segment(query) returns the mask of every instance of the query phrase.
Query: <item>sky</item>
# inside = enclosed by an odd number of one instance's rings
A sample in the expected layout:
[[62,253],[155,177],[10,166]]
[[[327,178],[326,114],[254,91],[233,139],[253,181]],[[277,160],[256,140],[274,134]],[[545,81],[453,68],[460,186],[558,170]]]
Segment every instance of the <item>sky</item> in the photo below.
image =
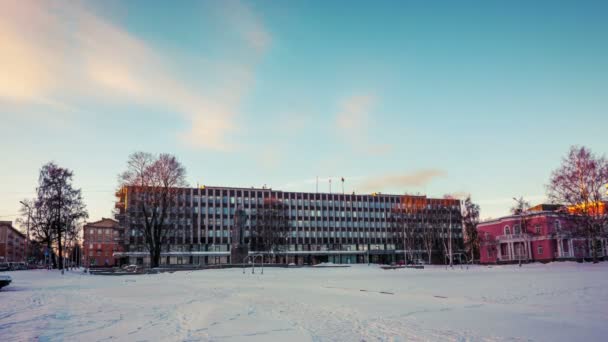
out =
[[320,191],[329,191],[329,179],[333,179],[333,192],[341,192],[340,177],[344,177],[345,193],[422,193],[432,197],[471,195],[481,208],[481,218],[505,216],[518,196],[534,204],[545,201],[546,183],[571,145],[583,145],[600,155],[608,152],[608,1],[178,1],[105,1],[101,2],[5,0],[0,3],[0,220],[16,220],[21,199],[34,197],[40,167],[51,160],[74,171],[74,186],[81,188],[92,221],[112,216],[118,174],[125,170],[127,157],[135,151],[175,154],[186,168],[190,185],[268,187],[290,191],[315,191],[318,176]]

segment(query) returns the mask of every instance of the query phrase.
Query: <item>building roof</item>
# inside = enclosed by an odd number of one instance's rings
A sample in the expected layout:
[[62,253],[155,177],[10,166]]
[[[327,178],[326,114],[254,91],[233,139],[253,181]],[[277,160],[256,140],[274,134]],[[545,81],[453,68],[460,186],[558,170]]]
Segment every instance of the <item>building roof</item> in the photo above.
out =
[[[568,214],[560,211],[552,210],[546,211],[529,211],[524,215],[526,218],[547,216],[556,217],[563,217]],[[518,220],[522,219],[520,215],[509,215],[497,218],[493,218],[483,221],[478,224],[478,228],[482,226],[495,224],[503,221]]]
[[0,221],[0,226],[5,226],[12,230],[13,230],[13,232],[19,235],[23,238],[25,239],[26,238],[25,234],[16,229],[13,225],[12,227],[12,221]]
[[108,218],[102,218],[101,220],[93,222],[87,223],[84,228],[90,227],[101,228],[118,228],[119,223],[115,220]]
[[530,211],[536,211],[534,212],[543,211],[557,211],[563,208],[564,206],[560,204],[539,204],[537,205],[532,207],[527,210]]

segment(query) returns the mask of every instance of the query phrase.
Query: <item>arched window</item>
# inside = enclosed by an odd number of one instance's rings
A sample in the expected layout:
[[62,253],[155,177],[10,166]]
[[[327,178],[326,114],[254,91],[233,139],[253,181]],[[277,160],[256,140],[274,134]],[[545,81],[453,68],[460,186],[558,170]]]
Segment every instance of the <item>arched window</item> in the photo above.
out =
[[510,235],[510,228],[509,226],[505,226],[504,229],[504,234],[506,235]]
[[559,231],[561,227],[560,221],[558,220],[557,219],[554,223],[554,225],[555,231]]

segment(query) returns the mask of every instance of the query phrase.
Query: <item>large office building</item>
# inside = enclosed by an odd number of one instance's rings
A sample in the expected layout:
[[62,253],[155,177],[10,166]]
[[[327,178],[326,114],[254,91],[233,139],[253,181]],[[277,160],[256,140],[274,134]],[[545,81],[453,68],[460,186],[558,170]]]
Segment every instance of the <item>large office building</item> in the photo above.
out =
[[[256,216],[267,201],[280,203],[286,217],[284,242],[272,251],[270,261],[283,263],[312,264],[323,262],[344,263],[386,263],[402,261],[405,257],[403,233],[405,225],[417,227],[416,247],[408,247],[409,254],[421,260],[428,260],[428,249],[422,247],[422,229],[435,230],[437,239],[431,253],[434,261],[443,263],[445,259],[440,239],[449,236],[453,243],[453,252],[461,252],[463,235],[459,199],[436,199],[415,195],[310,193],[281,191],[265,188],[241,188],[204,186],[199,188],[177,188],[174,204],[169,210],[167,224],[170,229],[161,256],[161,264],[193,264],[198,265],[230,262],[230,250],[233,236],[231,232],[235,224],[235,213],[245,212],[244,242],[252,245],[252,236],[257,234],[256,225],[261,224]],[[117,192],[116,217],[125,233],[124,252],[114,254],[124,263],[149,264],[149,259],[141,228],[143,224],[141,207],[133,188],[126,187]],[[250,254],[260,252],[250,248]],[[396,217],[400,218],[400,224],[396,224]]]

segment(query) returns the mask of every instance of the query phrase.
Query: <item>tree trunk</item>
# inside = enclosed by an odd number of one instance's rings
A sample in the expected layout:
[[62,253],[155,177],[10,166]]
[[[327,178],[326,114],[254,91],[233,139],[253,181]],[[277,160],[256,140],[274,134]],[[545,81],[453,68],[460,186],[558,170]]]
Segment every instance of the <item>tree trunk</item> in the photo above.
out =
[[590,241],[592,241],[591,245],[592,249],[592,253],[593,263],[598,263],[597,256],[597,248],[596,244],[597,240],[596,241],[595,237]]
[[160,262],[161,252],[160,248],[156,247],[150,250],[150,267],[153,268],[158,267],[160,266]]
[[61,236],[61,228],[59,228],[58,231],[58,267],[59,269],[63,269],[63,252]]

